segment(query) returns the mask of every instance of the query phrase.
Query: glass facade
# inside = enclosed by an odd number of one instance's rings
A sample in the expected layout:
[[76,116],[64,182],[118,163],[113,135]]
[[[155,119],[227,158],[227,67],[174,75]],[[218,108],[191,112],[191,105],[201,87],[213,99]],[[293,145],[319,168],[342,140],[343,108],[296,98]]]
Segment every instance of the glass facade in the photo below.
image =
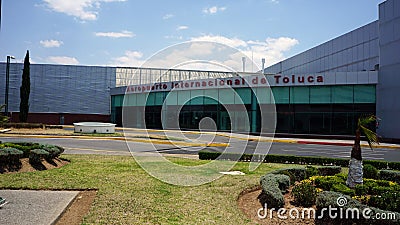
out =
[[[282,87],[271,87],[272,92],[265,88],[236,88],[233,94],[231,89],[219,89],[189,90],[166,92],[156,92],[139,94],[119,95],[112,96],[112,116],[113,122],[130,127],[144,128],[144,127],[157,129],[162,127],[188,129],[198,129],[200,120],[206,117],[212,118],[215,122],[218,130],[226,130],[259,132],[261,117],[260,108],[269,108],[275,103],[277,119],[276,133],[327,134],[353,134],[358,116],[365,114],[375,114],[376,90],[375,85],[333,85],[331,86],[304,86]],[[253,92],[264,96],[261,102],[257,101]],[[124,112],[124,122],[121,116]],[[163,125],[161,118],[165,118]],[[179,121],[173,118],[179,117]]]

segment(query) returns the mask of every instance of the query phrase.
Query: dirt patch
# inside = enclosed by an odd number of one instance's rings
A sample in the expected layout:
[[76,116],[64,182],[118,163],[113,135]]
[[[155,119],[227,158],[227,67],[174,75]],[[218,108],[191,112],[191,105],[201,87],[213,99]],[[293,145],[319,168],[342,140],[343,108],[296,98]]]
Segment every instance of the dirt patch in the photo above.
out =
[[52,169],[59,168],[70,163],[69,162],[68,160],[56,158],[51,161],[41,160],[43,161],[39,164],[35,165],[30,164],[28,158],[24,158],[20,160],[20,164],[11,166],[5,165],[0,165],[0,174],[14,173],[23,172],[30,172],[46,170]]
[[90,190],[86,191],[81,191],[75,199],[71,204],[61,216],[59,220],[57,221],[56,225],[80,225],[82,222],[84,216],[88,213],[93,202],[96,196],[97,192],[96,190]]
[[[310,225],[314,225],[315,223],[314,219],[308,219],[307,216],[308,214],[306,213],[305,219],[302,219],[301,213],[303,209],[302,207],[297,207],[292,204],[293,198],[291,194],[291,188],[287,191],[289,192],[284,195],[285,203],[284,207],[287,211],[283,214],[279,215],[288,217],[285,219],[278,218],[277,209],[273,211],[271,219],[270,216],[270,208],[267,209],[268,213],[266,218],[262,219],[258,217],[258,210],[263,207],[259,201],[258,198],[261,192],[261,187],[251,188],[253,189],[246,190],[239,196],[238,201],[238,206],[245,215],[253,221],[259,224],[281,225],[298,224],[303,225],[305,224]],[[292,215],[297,217],[295,212],[297,211],[300,213],[299,218],[291,219],[288,211],[292,209],[296,208],[296,209]],[[264,211],[262,211],[261,214],[264,215]],[[315,205],[313,208],[315,209]]]

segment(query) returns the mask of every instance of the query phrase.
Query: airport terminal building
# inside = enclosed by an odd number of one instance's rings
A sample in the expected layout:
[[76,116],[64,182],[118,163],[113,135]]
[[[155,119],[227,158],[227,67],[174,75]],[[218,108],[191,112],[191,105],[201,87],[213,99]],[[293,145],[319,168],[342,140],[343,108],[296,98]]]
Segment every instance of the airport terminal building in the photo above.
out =
[[[31,65],[31,98],[30,102],[32,119],[40,120],[44,114],[47,119],[53,118],[53,123],[68,123],[86,120],[110,120],[120,125],[144,128],[176,128],[177,123],[183,129],[198,129],[198,124],[202,118],[208,117],[213,119],[218,130],[261,132],[261,111],[274,105],[276,112],[276,133],[318,134],[353,134],[357,118],[364,114],[376,114],[381,120],[377,130],[382,137],[400,140],[400,121],[397,116],[400,112],[400,101],[396,98],[400,93],[400,1],[388,0],[379,5],[379,19],[320,45],[264,69],[262,77],[246,73],[140,68],[79,66],[68,66],[35,64]],[[22,65],[13,63],[10,72],[10,112],[18,113],[20,77]],[[5,85],[0,82],[0,104],[3,104]],[[0,77],[5,77],[5,63],[0,63]],[[129,108],[129,119],[122,114]],[[179,117],[178,121],[169,120],[175,115]],[[246,115],[249,121],[243,121]],[[264,96],[257,100],[256,96]],[[263,83],[269,83],[269,87]]]

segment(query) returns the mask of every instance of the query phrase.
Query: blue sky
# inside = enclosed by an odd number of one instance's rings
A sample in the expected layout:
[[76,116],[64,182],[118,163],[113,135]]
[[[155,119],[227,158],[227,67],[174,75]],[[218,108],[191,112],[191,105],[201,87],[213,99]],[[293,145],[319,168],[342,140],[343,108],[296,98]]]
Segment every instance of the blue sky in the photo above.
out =
[[[267,58],[267,65],[273,64],[373,21],[378,18],[378,6],[383,0],[236,0],[203,1],[175,0],[168,1],[154,0],[141,1],[125,0],[2,0],[2,24],[0,36],[0,61],[5,61],[7,55],[15,56],[17,62],[22,62],[25,53],[29,48],[31,55],[31,62],[36,63],[94,65],[141,66],[143,62],[157,52],[172,45],[187,41],[215,41],[238,49],[254,59],[258,66],[262,58]],[[231,68],[240,67],[241,61],[232,56]],[[203,50],[208,46],[202,46]],[[155,66],[164,67],[160,64]]]

